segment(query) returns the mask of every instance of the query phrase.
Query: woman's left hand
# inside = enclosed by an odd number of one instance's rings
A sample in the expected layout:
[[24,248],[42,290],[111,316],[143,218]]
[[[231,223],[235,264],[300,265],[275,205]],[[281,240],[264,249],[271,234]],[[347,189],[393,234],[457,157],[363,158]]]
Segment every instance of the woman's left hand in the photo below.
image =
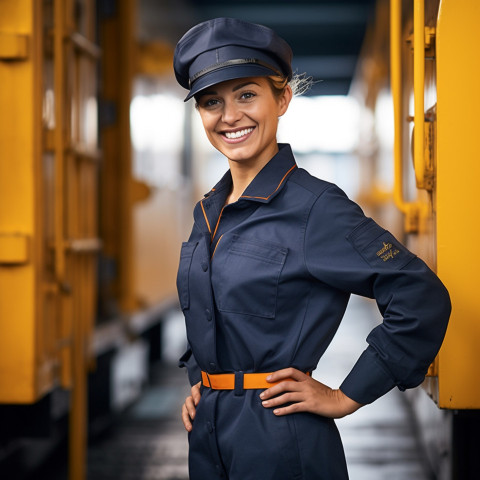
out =
[[[286,368],[272,373],[266,380],[270,382],[282,382],[265,390],[260,396],[263,406],[267,408],[276,407],[273,412],[277,416],[300,412],[308,412],[332,418],[340,418],[352,413],[361,407],[362,405],[346,396],[342,391],[338,389],[334,390],[300,371],[293,368]],[[281,407],[286,404],[290,405]]]

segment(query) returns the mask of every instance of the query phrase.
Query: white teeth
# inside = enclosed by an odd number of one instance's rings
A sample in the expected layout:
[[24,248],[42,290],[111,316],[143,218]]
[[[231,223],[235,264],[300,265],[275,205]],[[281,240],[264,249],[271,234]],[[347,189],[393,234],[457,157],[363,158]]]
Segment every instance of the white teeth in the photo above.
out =
[[239,138],[252,132],[253,130],[253,128],[249,128],[247,129],[235,132],[225,132],[225,136],[229,139],[232,139]]

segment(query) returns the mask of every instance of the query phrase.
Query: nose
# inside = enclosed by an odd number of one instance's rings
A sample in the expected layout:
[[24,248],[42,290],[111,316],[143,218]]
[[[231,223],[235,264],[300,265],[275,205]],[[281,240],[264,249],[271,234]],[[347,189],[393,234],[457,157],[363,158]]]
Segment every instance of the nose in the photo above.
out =
[[236,123],[240,119],[242,115],[241,109],[239,107],[235,102],[231,101],[225,101],[223,110],[222,115],[222,121],[227,124],[232,125]]

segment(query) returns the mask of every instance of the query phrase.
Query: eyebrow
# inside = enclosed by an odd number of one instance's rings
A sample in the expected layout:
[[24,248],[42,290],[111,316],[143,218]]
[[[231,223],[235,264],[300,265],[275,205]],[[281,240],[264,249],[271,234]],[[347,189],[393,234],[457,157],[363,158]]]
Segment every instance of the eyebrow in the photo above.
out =
[[258,83],[257,83],[253,81],[249,81],[238,85],[232,89],[232,91],[236,91],[242,88],[251,84],[254,84],[258,86]]
[[[248,81],[235,86],[232,90],[232,92],[234,92],[242,88],[251,84],[254,84],[258,86],[259,84],[253,81]],[[206,90],[202,92],[200,96],[209,95],[216,95],[219,93],[215,90]]]

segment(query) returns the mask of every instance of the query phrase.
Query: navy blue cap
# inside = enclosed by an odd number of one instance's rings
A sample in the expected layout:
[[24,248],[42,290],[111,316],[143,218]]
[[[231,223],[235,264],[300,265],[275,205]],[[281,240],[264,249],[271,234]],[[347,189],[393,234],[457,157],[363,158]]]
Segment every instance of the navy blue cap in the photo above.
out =
[[290,80],[292,76],[291,62],[292,58],[292,51],[287,42],[280,37],[270,28],[236,19],[230,18],[217,18],[200,23],[193,27],[179,40],[174,53],[174,69],[176,78],[179,84],[190,91],[185,100],[186,101],[205,88],[227,80],[256,76],[280,75]]

